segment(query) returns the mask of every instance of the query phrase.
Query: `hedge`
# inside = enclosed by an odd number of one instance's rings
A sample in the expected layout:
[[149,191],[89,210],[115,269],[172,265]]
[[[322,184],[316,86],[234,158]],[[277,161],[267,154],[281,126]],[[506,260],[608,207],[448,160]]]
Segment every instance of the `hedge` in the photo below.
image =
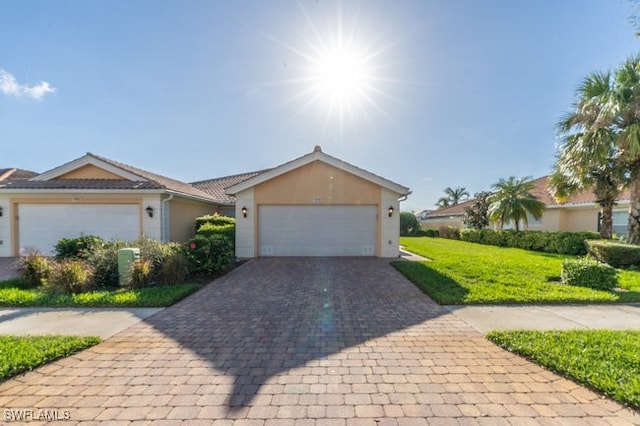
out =
[[493,230],[487,229],[462,229],[460,235],[460,239],[464,241],[497,246],[519,248],[529,250],[572,255],[583,255],[587,254],[587,249],[585,244],[585,240],[595,240],[600,238],[598,233],[588,231],[584,232],[558,232],[536,231]]
[[563,261],[561,274],[562,282],[569,285],[586,287],[604,290],[611,290],[617,286],[617,271],[610,265],[594,260],[587,258],[582,258],[578,259],[566,259]]
[[599,261],[610,265],[616,268],[640,267],[640,246],[638,246],[610,241],[600,240],[596,241],[587,241],[587,250],[589,255],[590,255]]
[[207,215],[195,218],[195,228],[197,232],[203,225],[208,224],[219,226],[231,225],[235,226],[236,220],[232,217],[224,216],[217,214],[211,215]]

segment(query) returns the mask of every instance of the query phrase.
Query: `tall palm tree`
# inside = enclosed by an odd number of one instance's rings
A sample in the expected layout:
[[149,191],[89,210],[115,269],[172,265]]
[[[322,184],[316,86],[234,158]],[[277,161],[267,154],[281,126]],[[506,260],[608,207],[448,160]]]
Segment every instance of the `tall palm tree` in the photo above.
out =
[[535,186],[530,177],[518,178],[512,176],[507,179],[500,179],[500,181],[492,186],[495,190],[489,199],[490,205],[488,211],[489,218],[495,222],[499,222],[501,229],[509,220],[514,222],[516,231],[519,231],[521,222],[528,226],[528,214],[537,219],[541,218],[545,208],[544,204],[533,195],[531,193]]
[[620,160],[628,172],[630,179],[629,187],[630,191],[630,205],[628,227],[628,241],[632,244],[640,245],[640,56],[633,56],[626,61],[616,73],[616,86],[608,109],[609,113],[607,118],[613,121],[619,132],[617,140],[617,146],[620,152]]
[[448,187],[444,189],[445,196],[441,197],[436,204],[439,208],[444,208],[456,205],[460,203],[461,201],[465,201],[470,195],[465,187],[456,187],[454,188]]
[[594,192],[597,202],[602,207],[600,236],[609,240],[612,236],[612,227],[613,207],[626,182],[625,168],[620,163],[616,129],[610,113],[611,109],[610,100],[614,90],[614,81],[610,73],[593,73],[586,78],[577,90],[577,101],[573,107],[573,111],[566,115],[557,125],[559,135],[561,140],[549,185],[556,201],[563,202],[571,195],[588,189]]

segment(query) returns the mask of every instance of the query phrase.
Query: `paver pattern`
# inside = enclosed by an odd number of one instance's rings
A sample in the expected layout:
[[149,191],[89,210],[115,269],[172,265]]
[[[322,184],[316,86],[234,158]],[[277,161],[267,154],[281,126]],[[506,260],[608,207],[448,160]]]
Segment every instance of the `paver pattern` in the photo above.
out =
[[88,350],[0,384],[0,405],[4,410],[0,423],[20,409],[49,413],[53,410],[67,410],[70,420],[65,423],[145,424],[340,425],[455,425],[600,424],[623,425],[640,424],[639,414],[491,344],[470,326],[430,300],[382,259],[267,258],[251,261],[188,298]]

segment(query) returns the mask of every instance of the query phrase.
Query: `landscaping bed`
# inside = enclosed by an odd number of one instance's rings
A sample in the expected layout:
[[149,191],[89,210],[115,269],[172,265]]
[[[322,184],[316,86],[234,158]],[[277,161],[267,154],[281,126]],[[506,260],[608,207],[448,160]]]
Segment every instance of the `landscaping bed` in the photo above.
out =
[[640,271],[618,270],[618,287],[611,291],[565,285],[560,280],[563,260],[572,256],[530,251],[520,249],[491,246],[440,238],[418,237],[403,237],[400,242],[407,250],[430,259],[432,261],[416,262],[396,261],[392,265],[402,273],[435,301],[442,304],[568,303],[640,302]]
[[510,351],[523,356],[551,370],[561,374],[636,409],[640,408],[640,330],[628,331],[594,330],[574,330],[568,331],[495,331],[488,334],[487,338],[496,344]]

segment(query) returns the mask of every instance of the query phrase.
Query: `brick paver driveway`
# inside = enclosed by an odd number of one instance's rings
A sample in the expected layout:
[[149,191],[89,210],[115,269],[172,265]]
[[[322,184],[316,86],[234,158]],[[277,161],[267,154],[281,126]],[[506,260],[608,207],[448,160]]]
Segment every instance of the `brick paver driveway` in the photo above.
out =
[[34,411],[68,410],[72,421],[99,421],[180,424],[210,423],[279,424],[381,425],[386,424],[640,424],[639,415],[492,345],[472,328],[425,297],[385,261],[377,259],[298,259],[259,259],[246,264],[191,297],[84,352],[46,366],[0,385],[0,405],[6,422],[19,407]]

